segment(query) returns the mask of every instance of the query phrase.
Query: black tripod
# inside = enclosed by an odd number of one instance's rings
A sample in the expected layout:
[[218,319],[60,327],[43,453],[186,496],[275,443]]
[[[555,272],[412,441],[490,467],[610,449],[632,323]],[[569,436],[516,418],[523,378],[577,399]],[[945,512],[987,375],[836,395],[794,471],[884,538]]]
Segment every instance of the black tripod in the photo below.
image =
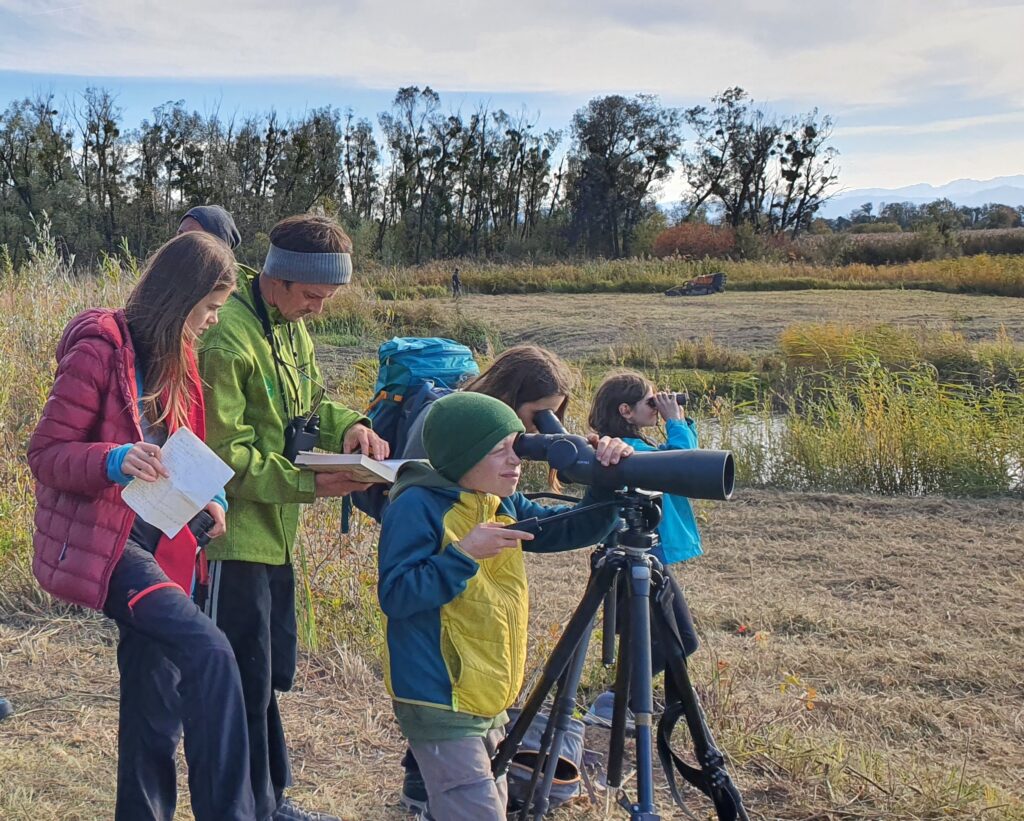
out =
[[[587,589],[550,656],[521,713],[497,751],[492,766],[496,776],[504,775],[523,738],[553,688],[555,695],[550,717],[540,743],[527,800],[518,818],[541,821],[549,810],[549,797],[561,748],[575,707],[575,699],[598,609],[605,602],[604,657],[609,664],[614,656],[615,602],[619,581],[626,586],[628,606],[623,614],[607,772],[607,788],[619,790],[618,803],[629,812],[630,821],[659,821],[653,799],[653,706],[651,649],[652,623],[666,655],[666,707],[657,729],[657,749],[672,793],[679,806],[684,806],[675,782],[675,771],[712,800],[721,821],[748,821],[740,795],[725,769],[723,754],[716,748],[688,676],[684,646],[672,611],[673,588],[667,572],[650,552],[658,543],[655,531],[661,517],[658,495],[631,490],[619,493],[618,499],[552,516],[540,523],[520,523],[533,528],[607,504],[619,505],[624,526],[593,553]],[[637,799],[629,802],[622,790],[627,702],[634,715],[636,751]],[[687,765],[670,748],[672,728],[684,716],[693,741],[698,767]]]

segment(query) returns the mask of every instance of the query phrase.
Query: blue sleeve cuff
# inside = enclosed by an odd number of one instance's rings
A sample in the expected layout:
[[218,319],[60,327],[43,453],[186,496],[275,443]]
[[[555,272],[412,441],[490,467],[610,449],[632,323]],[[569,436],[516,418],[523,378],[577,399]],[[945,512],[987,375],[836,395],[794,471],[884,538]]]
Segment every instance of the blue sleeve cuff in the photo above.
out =
[[123,473],[122,466],[125,458],[127,454],[133,446],[132,444],[126,444],[114,448],[108,453],[106,464],[106,470],[108,479],[125,487],[133,478]]
[[696,426],[692,419],[685,417],[682,419],[666,421],[666,443],[658,448],[659,450],[670,449],[688,449],[698,447],[698,440]]
[[223,490],[217,494],[213,497],[212,501],[218,504],[226,512],[228,509],[228,503],[224,492]]

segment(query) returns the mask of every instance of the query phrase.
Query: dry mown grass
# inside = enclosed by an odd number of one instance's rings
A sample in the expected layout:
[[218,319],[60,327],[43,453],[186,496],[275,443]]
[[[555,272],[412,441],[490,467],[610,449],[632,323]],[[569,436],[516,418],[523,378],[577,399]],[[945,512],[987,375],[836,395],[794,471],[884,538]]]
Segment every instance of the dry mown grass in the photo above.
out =
[[[1024,514],[1018,500],[919,500],[749,491],[709,510],[705,557],[680,570],[705,644],[694,660],[694,676],[754,819],[1024,819],[1024,632],[1018,618],[1024,591]],[[14,821],[44,818],[88,821],[112,816],[117,683],[113,629],[100,617],[56,614],[0,592],[0,680],[19,712],[0,727],[0,817]],[[282,699],[295,761],[296,797],[354,819],[403,819],[396,803],[401,747],[383,691],[377,661],[351,649],[341,632],[301,663],[296,690]],[[587,556],[531,557],[533,660],[554,640],[583,586]],[[373,564],[360,543],[341,547],[326,534],[313,547],[321,574],[338,558],[370,572]],[[363,622],[355,611],[373,591],[368,577],[337,616]],[[580,807],[561,814],[566,818],[597,819],[604,813]],[[658,792],[663,818],[682,818]]]
[[[1024,595],[1024,518],[1019,499],[969,502],[745,492],[732,504],[709,508],[708,555],[682,571],[705,642],[693,664],[710,716],[756,819],[944,818],[1024,819],[1024,698],[1024,636],[1015,618]],[[51,607],[26,572],[32,501],[23,448],[52,378],[52,346],[66,319],[85,304],[118,303],[127,285],[115,277],[95,281],[51,277],[41,261],[38,274],[0,289],[0,301],[13,321],[0,326],[0,348],[18,363],[20,378],[0,386],[0,480],[0,519],[0,695],[13,699],[18,713],[0,726],[0,819],[89,821],[112,817],[117,711],[116,632],[100,617]],[[354,819],[397,819],[401,745],[380,680],[371,527],[339,543],[336,505],[317,505],[306,534],[320,647],[302,659],[296,690],[283,699],[295,764],[296,797]],[[1015,299],[888,291],[726,295],[693,300],[625,296],[468,297],[456,319],[470,327],[499,324],[507,342],[530,339],[572,358],[597,355],[618,343],[711,337],[741,351],[765,350],[794,320],[947,325],[969,337],[990,336],[1003,324],[1010,339],[1024,340],[1024,320]],[[587,557],[577,554],[532,561],[534,662],[554,642],[582,587]],[[450,302],[404,303],[376,333],[422,326],[449,311]],[[356,406],[366,400],[375,367],[348,361],[329,377]],[[600,818],[595,810],[575,808],[564,818]],[[363,329],[342,324],[333,332],[361,337]],[[604,674],[592,666],[587,684],[597,687]],[[658,798],[665,818],[673,817],[663,793]]]
[[774,349],[783,330],[792,324],[829,322],[865,325],[888,323],[910,327],[951,328],[969,339],[994,338],[1003,326],[1011,339],[1024,342],[1024,316],[1019,299],[1001,297],[957,295],[917,291],[856,291],[728,292],[712,296],[683,298],[627,294],[486,296],[474,295],[461,299],[461,312],[469,319],[487,323],[499,333],[506,344],[529,341],[550,347],[562,355],[576,359],[588,358],[641,341],[660,347],[667,356],[675,340],[712,338],[727,347],[747,352]]

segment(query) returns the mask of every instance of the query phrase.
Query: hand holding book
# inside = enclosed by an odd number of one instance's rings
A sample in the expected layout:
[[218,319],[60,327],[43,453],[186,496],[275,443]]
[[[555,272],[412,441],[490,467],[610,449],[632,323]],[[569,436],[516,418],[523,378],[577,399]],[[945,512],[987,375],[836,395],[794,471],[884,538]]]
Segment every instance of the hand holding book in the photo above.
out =
[[390,484],[394,482],[399,468],[406,462],[415,460],[376,460],[366,455],[357,453],[341,454],[306,451],[298,453],[295,463],[298,467],[321,473],[341,474],[353,482],[366,484],[385,483]]

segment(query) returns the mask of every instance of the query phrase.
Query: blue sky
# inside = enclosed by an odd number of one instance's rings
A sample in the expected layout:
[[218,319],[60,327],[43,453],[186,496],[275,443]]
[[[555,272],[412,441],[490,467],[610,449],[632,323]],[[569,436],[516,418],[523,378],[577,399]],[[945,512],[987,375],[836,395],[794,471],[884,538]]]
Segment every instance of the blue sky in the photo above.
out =
[[474,0],[376,3],[359,0],[242,0],[154,2],[143,0],[0,0],[0,103],[41,91],[53,91],[60,100],[94,83],[115,91],[131,125],[160,103],[181,98],[197,110],[232,114],[276,108],[282,115],[329,103],[374,118],[401,85],[432,85],[447,106],[471,110],[480,102],[538,117],[541,127],[565,128],[574,110],[593,96],[608,93],[654,92],[668,105],[694,105],[729,86],[739,85],[781,114],[817,108],[834,116],[844,188],[893,187],[920,182],[939,184],[962,177],[981,179],[1024,172],[1024,48],[1024,2],[985,0],[865,0],[855,3],[826,0],[736,0],[721,4],[683,0],[525,0],[513,5]]

